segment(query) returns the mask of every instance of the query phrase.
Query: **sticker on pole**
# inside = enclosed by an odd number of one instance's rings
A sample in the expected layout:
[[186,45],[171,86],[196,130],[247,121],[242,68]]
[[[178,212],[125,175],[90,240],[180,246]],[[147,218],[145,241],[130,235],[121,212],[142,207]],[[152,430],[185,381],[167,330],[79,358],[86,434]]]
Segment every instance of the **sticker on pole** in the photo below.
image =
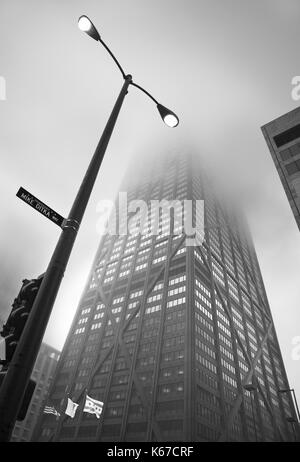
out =
[[16,195],[18,197],[26,203],[28,204],[44,216],[56,224],[61,227],[63,222],[64,222],[64,218],[60,215],[27,191],[23,188],[21,186]]

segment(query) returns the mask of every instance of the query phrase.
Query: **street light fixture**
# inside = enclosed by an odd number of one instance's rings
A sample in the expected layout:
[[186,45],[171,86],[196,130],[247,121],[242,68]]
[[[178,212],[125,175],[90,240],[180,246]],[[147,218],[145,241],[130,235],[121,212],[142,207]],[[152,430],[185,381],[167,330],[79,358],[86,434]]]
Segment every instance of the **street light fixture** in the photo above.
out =
[[162,118],[166,125],[167,125],[170,127],[175,127],[178,125],[179,121],[177,116],[171,111],[162,105],[161,104],[157,104],[157,107],[160,114]]
[[290,416],[286,418],[286,421],[291,424],[293,432],[295,442],[296,440],[297,442],[297,436],[295,428],[295,424],[299,423],[298,422],[296,418]]
[[99,34],[96,28],[92,22],[86,15],[82,15],[79,19],[78,21],[78,25],[79,29],[86,33],[90,36],[97,41],[100,41],[101,39]]
[[298,430],[298,436],[299,434],[300,417],[298,403],[296,398],[295,391],[294,389],[287,388],[285,389],[278,389],[278,393],[282,394],[287,393],[292,394],[292,400],[295,406],[296,410],[296,418],[292,416],[290,416],[286,418],[287,422],[291,423],[293,430],[295,441],[297,440],[297,436],[295,427],[295,423]]
[[0,389],[0,442],[9,441],[28,382],[39,350],[58,291],[87,205],[119,113],[128,90],[129,85],[135,86],[147,95],[154,101],[164,122],[169,126],[174,127],[178,125],[179,119],[173,112],[163,106],[146,90],[132,81],[132,76],[125,73],[122,67],[111,51],[103,41],[94,25],[87,16],[80,16],[78,23],[79,28],[104,46],[115,62],[123,76],[124,82],[118,97],[105,127],[67,218],[62,225],[62,231],[46,271],[23,332],[11,362]]
[[254,392],[257,388],[252,384],[246,384],[248,385],[244,385],[244,387],[243,387],[246,391],[250,392]]
[[288,417],[286,418],[287,422],[292,423],[297,423],[297,420],[293,417]]
[[[112,57],[119,69],[124,79],[126,79],[126,74],[123,69],[119,62],[106,44],[102,39],[99,33],[94,25],[90,19],[85,15],[81,15],[78,21],[78,26],[80,30],[86,33],[95,40],[100,42]],[[151,94],[142,87],[131,80],[130,85],[134,86],[146,94],[149,98],[153,100],[157,106],[160,115],[165,124],[170,127],[176,127],[179,123],[179,119],[177,115],[172,111],[158,102]]]
[[280,389],[279,388],[278,393],[291,393],[293,397],[294,403],[296,408],[297,414],[298,423],[300,423],[300,414],[298,404],[296,397],[295,391],[294,388],[290,389],[291,388],[288,388],[284,389]]

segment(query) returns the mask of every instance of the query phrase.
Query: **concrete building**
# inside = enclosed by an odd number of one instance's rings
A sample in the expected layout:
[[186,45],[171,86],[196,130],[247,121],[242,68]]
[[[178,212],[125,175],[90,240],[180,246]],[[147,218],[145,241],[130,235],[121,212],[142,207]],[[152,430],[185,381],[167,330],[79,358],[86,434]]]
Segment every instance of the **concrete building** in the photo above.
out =
[[[153,200],[204,200],[205,240],[197,246],[187,245],[185,230],[179,234],[175,220],[173,232],[169,233],[170,215],[161,213],[159,234],[115,235],[106,234],[101,241],[90,275],[62,353],[47,403],[62,413],[58,420],[52,415],[41,416],[38,441],[270,441],[293,440],[293,431],[286,419],[296,413],[289,395],[278,393],[278,389],[289,386],[253,243],[243,219],[233,213],[218,200],[196,157],[181,157],[167,156],[147,165],[138,173],[133,169],[121,191],[128,191],[128,200],[143,199],[147,205]],[[101,419],[83,411],[86,394],[104,403]],[[64,414],[67,396],[80,405],[73,420]],[[144,232],[154,218],[148,208]]]
[[261,128],[274,162],[294,215],[299,229],[300,229],[300,107],[299,107],[265,125]]
[[41,346],[33,371],[31,378],[36,381],[36,387],[27,412],[26,417],[23,421],[16,422],[11,439],[12,442],[26,442],[31,441],[35,426],[44,401],[49,389],[59,358],[60,352],[47,344],[43,343]]

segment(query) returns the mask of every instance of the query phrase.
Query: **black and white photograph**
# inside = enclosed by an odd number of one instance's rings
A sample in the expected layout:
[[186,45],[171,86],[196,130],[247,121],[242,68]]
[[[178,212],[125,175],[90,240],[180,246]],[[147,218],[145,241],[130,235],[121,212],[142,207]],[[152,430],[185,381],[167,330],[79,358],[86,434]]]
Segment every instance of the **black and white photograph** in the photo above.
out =
[[298,447],[300,436],[300,0],[0,0],[0,218],[0,448],[39,447],[39,454],[65,443],[73,444],[92,443],[103,459],[118,457],[142,462],[150,457],[203,457],[205,447],[224,448],[216,443],[229,443],[234,450],[242,442],[251,448]]

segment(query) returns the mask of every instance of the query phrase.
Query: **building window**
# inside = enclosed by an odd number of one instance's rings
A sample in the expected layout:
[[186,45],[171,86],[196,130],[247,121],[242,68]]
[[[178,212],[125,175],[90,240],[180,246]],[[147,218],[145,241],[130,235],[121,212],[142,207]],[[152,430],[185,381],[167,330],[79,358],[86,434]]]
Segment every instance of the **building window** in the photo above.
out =
[[298,124],[293,127],[275,136],[274,137],[274,141],[277,147],[280,147],[298,138],[300,138],[300,124]]
[[83,333],[85,330],[85,328],[78,328],[77,330],[76,328],[75,335]]
[[289,175],[291,175],[300,171],[300,160],[296,160],[298,161],[292,162],[290,163],[285,166],[286,170]]

